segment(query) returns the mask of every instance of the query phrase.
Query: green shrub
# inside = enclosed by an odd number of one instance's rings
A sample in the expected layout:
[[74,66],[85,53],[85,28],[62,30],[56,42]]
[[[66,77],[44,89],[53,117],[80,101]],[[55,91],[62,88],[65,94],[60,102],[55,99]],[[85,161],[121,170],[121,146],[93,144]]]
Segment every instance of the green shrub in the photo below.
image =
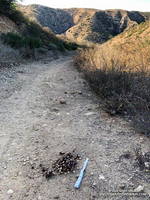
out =
[[68,50],[75,50],[79,47],[78,46],[76,43],[68,42],[64,42],[64,47]]
[[44,32],[41,27],[41,26],[35,23],[36,22],[28,21],[24,29],[23,31],[22,29],[22,34],[24,35],[28,35],[29,36],[38,38],[42,37],[42,35]]
[[14,48],[20,48],[24,47],[27,48],[27,47],[31,49],[38,48],[40,48],[42,45],[42,43],[40,39],[35,38],[27,36],[28,37],[24,37],[18,34],[14,33],[9,33],[5,34],[2,34],[1,39],[2,37],[2,40],[5,44],[9,45]]
[[19,48],[23,47],[23,37],[18,34],[14,33],[9,33],[5,34],[2,34],[1,38],[4,43],[5,44],[9,45],[14,48]]
[[25,47],[29,47],[31,49],[39,48],[42,47],[42,41],[39,39],[38,39],[31,37],[24,37],[23,39],[23,43]]

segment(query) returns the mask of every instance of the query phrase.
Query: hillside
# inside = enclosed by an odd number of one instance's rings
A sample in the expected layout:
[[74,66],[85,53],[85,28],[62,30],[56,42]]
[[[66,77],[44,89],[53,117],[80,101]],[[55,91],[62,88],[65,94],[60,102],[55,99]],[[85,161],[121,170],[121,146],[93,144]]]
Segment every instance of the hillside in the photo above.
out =
[[18,10],[18,8],[15,3],[15,1],[9,1],[3,0],[5,1],[0,1],[0,60],[3,61],[7,60],[6,61],[10,60],[10,61],[14,58],[16,58],[21,59],[22,57],[27,58],[40,58],[40,54],[42,57],[44,53],[45,54],[50,50],[56,53],[56,51],[61,51],[63,52],[67,50],[74,50],[78,47],[75,43],[71,43],[67,41],[62,40],[62,39],[57,37],[49,28],[40,26],[37,22],[31,18],[33,17],[28,17],[28,18],[23,15],[23,11]]
[[54,33],[59,34],[63,33],[71,27],[72,27],[74,23],[73,22],[72,18],[69,13],[64,10],[58,9],[49,8],[44,6],[39,5],[23,6],[20,5],[19,8],[20,11],[31,20],[36,22],[43,26],[44,27],[49,27]]
[[[118,44],[118,46],[121,45],[127,45],[127,41],[130,45],[131,43],[134,44],[134,47],[140,43],[145,43],[147,40],[147,44],[149,45],[150,35],[150,21],[148,21],[144,23],[139,24],[141,25],[135,26],[131,28],[126,31],[125,31],[121,34],[113,38],[105,44],[109,44],[113,45]],[[131,49],[131,45],[130,46]]]
[[[150,70],[150,53],[149,55],[150,47],[150,20],[146,22],[141,24],[133,27],[119,35],[113,38],[99,47],[97,47],[104,50],[108,49],[108,57],[110,54],[110,60],[112,56],[112,52],[111,54],[110,51],[113,51],[117,60],[118,54],[120,57],[119,62],[124,63],[133,70],[139,70],[142,66],[142,70]],[[98,62],[97,65],[99,65]]]
[[74,41],[83,42],[85,41],[102,43],[107,40],[132,26],[140,23],[144,21],[149,18],[149,13],[142,13],[135,11],[131,11],[131,12],[123,10],[105,10],[105,11],[93,9],[76,8],[66,9],[54,9],[39,5],[31,5],[29,6],[19,6],[19,9],[28,17],[32,20],[40,24],[41,26],[50,28],[55,34],[61,34],[67,38]]
[[[74,26],[68,30],[66,34],[68,38],[76,38],[78,42],[85,41],[94,42],[98,43],[102,43],[132,26],[140,23],[144,21],[145,21],[145,16],[142,15],[138,12],[130,12],[122,10],[110,10],[104,11],[92,10],[86,10],[83,12],[79,22]],[[79,13],[75,13],[74,17],[78,17]]]
[[[132,68],[132,70],[136,67],[140,65],[142,65],[142,63],[148,67],[150,67],[149,59],[150,59],[149,51],[150,49],[150,21],[146,21],[148,22],[145,22],[130,28],[127,30],[101,45],[96,45],[95,49],[96,53],[94,53],[94,58],[92,58],[97,60],[96,64],[99,68],[101,61],[99,58],[100,54],[101,51],[106,52],[107,50],[107,59],[109,56],[109,60],[111,60],[113,55],[116,59],[118,58],[119,60],[122,64],[124,63]],[[118,56],[120,57],[119,59]]]

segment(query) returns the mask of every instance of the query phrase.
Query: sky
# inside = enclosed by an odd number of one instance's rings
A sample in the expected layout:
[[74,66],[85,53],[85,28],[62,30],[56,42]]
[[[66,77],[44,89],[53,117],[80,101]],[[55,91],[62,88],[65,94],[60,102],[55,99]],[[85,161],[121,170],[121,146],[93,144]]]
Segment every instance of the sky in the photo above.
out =
[[71,8],[75,7],[80,8],[89,8],[106,9],[122,9],[129,10],[146,11],[150,11],[150,0],[22,0],[22,4],[28,5],[29,4],[38,4],[48,6],[54,8]]

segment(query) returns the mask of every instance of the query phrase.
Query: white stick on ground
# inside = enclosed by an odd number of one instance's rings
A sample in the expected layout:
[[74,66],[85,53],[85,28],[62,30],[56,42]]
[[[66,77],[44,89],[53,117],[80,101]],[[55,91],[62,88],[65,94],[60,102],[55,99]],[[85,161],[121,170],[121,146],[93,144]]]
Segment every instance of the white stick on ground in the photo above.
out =
[[81,168],[80,174],[74,186],[76,189],[79,189],[81,185],[85,172],[86,169],[89,161],[89,159],[87,158],[84,163],[82,170]]

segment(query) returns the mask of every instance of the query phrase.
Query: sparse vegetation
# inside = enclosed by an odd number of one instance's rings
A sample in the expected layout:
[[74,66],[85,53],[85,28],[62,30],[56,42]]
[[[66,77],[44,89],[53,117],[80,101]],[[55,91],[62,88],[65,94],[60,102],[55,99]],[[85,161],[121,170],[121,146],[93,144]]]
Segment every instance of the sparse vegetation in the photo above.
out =
[[[94,91],[103,99],[103,103],[105,110],[111,114],[128,115],[132,118],[134,126],[139,129],[140,127],[140,131],[148,135],[150,134],[150,118],[148,117],[150,114],[150,46],[148,41],[150,27],[149,22],[144,24],[137,26],[130,30],[129,31],[135,33],[131,36],[126,39],[126,35],[128,35],[128,31],[119,36],[102,45],[91,48],[86,49],[79,52],[78,56],[75,57],[75,63],[79,69],[83,71],[87,80]],[[144,31],[138,31],[142,28],[144,27]],[[136,34],[140,38],[135,37]]]

